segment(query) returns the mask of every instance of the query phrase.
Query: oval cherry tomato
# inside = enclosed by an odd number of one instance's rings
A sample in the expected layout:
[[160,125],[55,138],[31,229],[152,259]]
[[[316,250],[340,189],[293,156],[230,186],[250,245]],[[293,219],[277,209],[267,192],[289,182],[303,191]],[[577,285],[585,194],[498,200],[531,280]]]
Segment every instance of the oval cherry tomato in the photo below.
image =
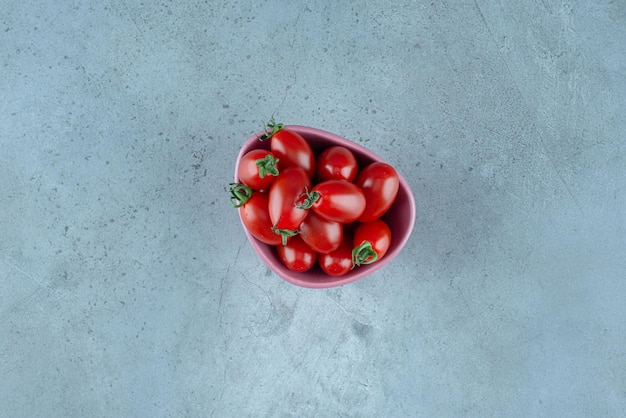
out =
[[295,235],[302,222],[308,214],[308,211],[295,205],[301,201],[306,192],[311,185],[309,177],[303,169],[299,167],[289,167],[281,170],[280,174],[275,179],[270,189],[268,206],[270,219],[271,219],[275,233],[283,236],[283,243],[286,242],[287,237]]
[[285,245],[279,245],[275,247],[280,259],[286,267],[293,271],[300,272],[305,272],[315,265],[317,257],[317,253],[306,244],[300,237],[296,235],[290,239]]
[[353,264],[356,266],[363,264],[370,264],[381,259],[387,252],[391,243],[391,232],[388,226],[384,221],[379,219],[361,224],[354,231],[352,258]]
[[326,220],[314,212],[310,212],[300,226],[299,231],[299,236],[315,251],[323,254],[328,253],[338,248],[342,241],[343,237],[343,228],[341,224],[337,222]]
[[358,220],[361,222],[368,222],[376,219],[382,216],[391,207],[397,195],[399,187],[399,179],[396,170],[388,164],[381,162],[375,162],[370,164],[361,170],[358,175],[355,184],[361,188],[366,200],[366,208]]
[[344,234],[344,237],[339,247],[335,250],[327,254],[318,254],[318,264],[325,273],[332,276],[342,276],[349,272],[353,266],[352,260],[353,240],[352,236],[348,234]]
[[318,184],[307,194],[307,198],[300,207],[306,208],[310,208],[322,217],[328,220],[343,223],[349,223],[358,219],[363,213],[366,207],[366,200],[364,194],[358,186],[345,180],[329,180]]
[[237,172],[240,182],[255,190],[259,190],[268,189],[272,183],[274,179],[279,173],[277,165],[278,161],[270,151],[262,149],[255,149],[245,154],[241,159]]
[[230,183],[231,203],[234,207],[239,209],[240,218],[246,230],[252,234],[257,239],[265,244],[274,245],[279,245],[282,241],[281,237],[272,230],[273,225],[269,216],[268,205],[269,198],[267,193],[257,191],[253,192],[251,188],[243,184],[237,183]]
[[331,146],[323,151],[317,158],[317,174],[320,180],[323,181],[334,179],[342,179],[351,182],[355,179],[358,171],[358,164],[356,159],[352,152],[343,146]]
[[243,223],[246,228],[255,238],[264,243],[270,245],[277,245],[281,244],[282,240],[281,236],[276,234],[272,229],[273,225],[269,217],[268,204],[268,194],[261,192],[254,192],[248,201],[238,209]]
[[266,134],[260,139],[263,140],[270,138],[270,148],[273,155],[281,161],[281,168],[296,166],[303,168],[307,174],[309,178],[312,177],[315,171],[315,159],[314,154],[309,144],[301,135],[296,132],[285,129],[283,124],[277,123],[272,119],[266,126]]

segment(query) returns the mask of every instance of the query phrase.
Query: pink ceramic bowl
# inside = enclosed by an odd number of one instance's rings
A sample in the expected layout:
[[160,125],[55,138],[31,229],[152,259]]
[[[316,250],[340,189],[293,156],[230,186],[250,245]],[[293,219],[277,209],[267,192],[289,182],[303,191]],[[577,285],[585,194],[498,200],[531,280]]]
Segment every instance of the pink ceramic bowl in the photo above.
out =
[[[345,275],[336,277],[325,274],[317,265],[310,270],[303,273],[293,272],[283,265],[273,247],[257,240],[243,227],[246,234],[254,250],[269,268],[281,278],[295,285],[310,288],[327,288],[347,284],[363,278],[380,269],[393,260],[400,252],[406,243],[414,227],[416,212],[414,197],[406,180],[399,174],[399,189],[395,202],[382,219],[388,223],[392,234],[392,242],[386,255],[377,262],[367,265],[358,266]],[[290,125],[284,128],[297,132],[307,140],[316,155],[329,146],[338,145],[344,146],[353,152],[361,168],[371,162],[384,160],[373,152],[349,140],[325,131],[309,127]],[[243,144],[237,159],[235,169],[235,182],[238,182],[237,173],[241,158],[248,152],[254,149],[269,149],[270,141],[258,141],[257,135],[253,135]]]

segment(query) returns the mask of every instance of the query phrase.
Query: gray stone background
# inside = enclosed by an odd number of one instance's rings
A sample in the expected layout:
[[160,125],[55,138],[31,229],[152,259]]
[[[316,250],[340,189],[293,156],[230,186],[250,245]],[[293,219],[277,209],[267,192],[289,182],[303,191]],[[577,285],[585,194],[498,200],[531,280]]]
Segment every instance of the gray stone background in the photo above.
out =
[[[622,1],[302,1],[31,1],[3,0],[0,11],[0,417],[457,417],[621,416],[626,408],[625,208],[626,4]],[[393,163],[413,188],[417,205],[416,227],[404,251],[384,269],[358,283],[327,290],[300,289],[274,276],[252,252],[226,193],[240,145],[272,115],[284,123],[314,126],[360,142]]]

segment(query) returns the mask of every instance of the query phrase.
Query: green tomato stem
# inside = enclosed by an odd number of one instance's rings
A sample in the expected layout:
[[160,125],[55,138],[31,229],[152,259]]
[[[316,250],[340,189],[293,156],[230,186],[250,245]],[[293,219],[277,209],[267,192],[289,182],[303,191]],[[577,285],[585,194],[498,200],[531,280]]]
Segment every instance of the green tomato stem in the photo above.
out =
[[269,122],[265,124],[263,129],[264,133],[263,135],[256,137],[261,141],[263,141],[269,139],[275,134],[284,128],[284,124],[276,122],[273,116],[272,117]]
[[281,235],[282,241],[282,245],[286,245],[287,243],[288,238],[297,235],[298,231],[294,230],[284,229],[279,229],[274,226],[273,225],[272,230],[273,232],[279,235]]
[[358,266],[362,264],[369,264],[373,263],[378,260],[378,255],[374,249],[369,241],[363,241],[360,245],[356,246],[352,251],[352,260],[353,266]]
[[295,207],[299,209],[310,209],[314,204],[320,198],[320,194],[319,193],[315,191],[309,192],[308,189],[304,192],[306,193],[306,198],[301,202],[303,203],[297,203],[296,202]]
[[230,190],[231,195],[230,200],[231,205],[235,208],[238,208],[242,206],[249,200],[253,193],[252,189],[245,185],[240,183],[230,183]]
[[274,176],[278,176],[279,172],[277,165],[279,159],[274,157],[270,154],[268,154],[263,158],[255,160],[255,164],[258,168],[259,177],[263,178],[267,175]]

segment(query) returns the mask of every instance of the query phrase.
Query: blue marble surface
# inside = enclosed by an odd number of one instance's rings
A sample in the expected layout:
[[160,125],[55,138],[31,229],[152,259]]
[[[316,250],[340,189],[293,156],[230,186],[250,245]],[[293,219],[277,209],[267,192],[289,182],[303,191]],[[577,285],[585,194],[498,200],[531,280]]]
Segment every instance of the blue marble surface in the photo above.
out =
[[[0,11],[0,409],[1,417],[617,417],[626,411],[626,179],[626,3],[618,1],[449,2],[429,1],[234,1],[5,1]],[[249,246],[226,192],[240,144],[273,115],[283,123],[315,126],[361,143],[394,164],[413,188],[417,206],[416,228],[403,252],[388,266],[360,282],[327,290],[303,289],[284,282],[266,268]]]

